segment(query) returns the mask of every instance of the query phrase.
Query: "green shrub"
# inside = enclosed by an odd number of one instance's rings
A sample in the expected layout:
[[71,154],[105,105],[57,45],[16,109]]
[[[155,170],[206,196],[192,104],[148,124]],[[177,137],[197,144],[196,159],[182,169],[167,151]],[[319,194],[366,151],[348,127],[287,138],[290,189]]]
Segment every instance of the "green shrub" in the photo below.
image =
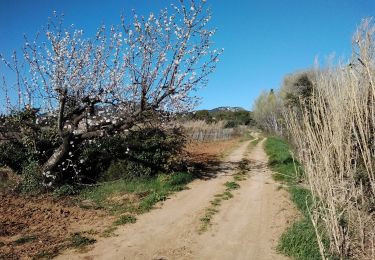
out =
[[[74,193],[73,186],[77,183],[92,183],[104,181],[111,181],[121,179],[130,179],[156,176],[160,172],[169,172],[184,169],[178,165],[183,165],[180,154],[185,143],[185,139],[180,129],[163,130],[158,128],[147,128],[135,131],[131,131],[126,134],[89,141],[77,142],[72,141],[72,145],[68,158],[54,169],[53,178],[45,182],[52,181],[51,185],[58,188],[55,193],[57,197]],[[20,173],[25,174],[22,189],[27,192],[38,190],[43,182],[43,175],[39,174],[42,169],[37,169],[38,165],[43,165],[59,145],[61,141],[58,136],[56,130],[49,126],[43,128],[36,124],[35,128],[30,126],[30,133],[25,140],[10,142],[0,145],[0,166],[6,165]],[[9,118],[19,124],[18,130],[22,128],[22,117]],[[32,165],[27,165],[29,161],[33,161]],[[35,118],[31,116],[31,124]]]
[[230,121],[227,121],[224,127],[225,128],[234,128],[238,126],[238,122],[232,120],[228,120]]
[[33,161],[31,161],[30,163],[23,168],[22,173],[23,177],[22,181],[21,186],[22,191],[28,193],[38,193],[42,192],[45,188],[43,184],[43,179],[42,170],[40,166],[37,162]]
[[38,160],[40,164],[42,164],[52,155],[55,150],[61,143],[61,141],[56,129],[55,129],[51,127],[48,127],[40,129],[40,132],[35,141],[36,148],[37,152],[36,154],[33,154],[34,158]]
[[179,169],[175,166],[179,164],[179,156],[186,140],[178,128],[166,131],[156,128],[147,128],[137,131],[131,132],[125,136],[110,137],[99,140],[95,143],[85,145],[82,150],[78,159],[81,163],[80,165],[83,170],[82,177],[87,181],[110,181],[120,179],[130,179],[140,177],[149,177],[157,175],[160,172],[165,172]]
[[8,142],[0,144],[0,166],[7,166],[17,172],[21,172],[25,161],[28,159],[28,155],[26,150],[24,146],[19,142],[15,141],[11,141],[13,142]]
[[110,181],[119,179],[125,177],[127,172],[127,168],[128,164],[126,160],[119,160],[111,163],[109,167],[105,172],[102,178],[103,180]]
[[157,180],[156,181],[163,185],[170,183],[172,178],[172,175],[168,174],[160,174],[157,176]]
[[173,168],[178,155],[180,154],[185,143],[185,139],[180,130],[181,129],[174,129],[167,131],[156,128],[146,128],[146,129],[132,133],[125,138],[129,149],[128,154],[130,163],[129,170],[130,170],[129,174],[137,176],[154,176],[160,171],[167,171]]

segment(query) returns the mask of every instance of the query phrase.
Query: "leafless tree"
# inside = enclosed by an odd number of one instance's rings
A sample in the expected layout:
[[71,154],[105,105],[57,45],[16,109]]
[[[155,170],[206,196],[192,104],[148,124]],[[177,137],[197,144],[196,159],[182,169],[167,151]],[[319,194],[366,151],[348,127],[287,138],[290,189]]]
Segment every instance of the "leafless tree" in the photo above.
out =
[[255,101],[253,109],[253,114],[256,121],[259,127],[265,131],[274,134],[281,135],[283,134],[282,115],[283,108],[282,101],[278,93],[276,95],[272,89],[270,92],[262,92],[259,96]]

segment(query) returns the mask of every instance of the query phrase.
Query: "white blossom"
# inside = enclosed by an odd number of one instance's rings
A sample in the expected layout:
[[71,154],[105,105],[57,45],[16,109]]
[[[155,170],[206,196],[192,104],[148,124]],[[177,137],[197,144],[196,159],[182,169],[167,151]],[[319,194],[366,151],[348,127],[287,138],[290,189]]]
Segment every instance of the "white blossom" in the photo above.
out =
[[[152,13],[146,18],[140,18],[135,13],[132,21],[123,21],[125,26],[113,26],[108,28],[104,25],[99,27],[94,37],[90,39],[82,30],[72,25],[66,27],[54,11],[52,22],[46,26],[43,35],[45,43],[39,43],[26,40],[22,61],[16,63],[17,55],[13,54],[13,62],[9,62],[0,54],[1,61],[13,68],[24,64],[22,69],[14,70],[26,75],[18,75],[26,84],[21,83],[12,90],[11,96],[20,97],[16,105],[24,103],[24,93],[36,104],[40,105],[42,113],[48,113],[54,120],[46,120],[44,125],[52,125],[61,140],[76,140],[67,142],[68,156],[73,157],[73,146],[96,143],[95,139],[118,133],[128,132],[133,125],[144,125],[144,120],[167,120],[163,118],[156,118],[155,114],[148,112],[154,110],[167,112],[188,111],[197,99],[191,93],[196,87],[205,85],[209,74],[213,71],[222,51],[210,50],[212,42],[211,38],[215,32],[207,23],[210,19],[209,13],[201,4],[188,1],[181,1],[179,6],[173,6],[172,11],[163,8],[158,15]],[[0,100],[9,100],[9,95],[0,88]],[[68,168],[64,162],[59,161],[56,165],[63,165],[63,170],[76,166],[73,161]],[[54,153],[60,153],[57,148]],[[66,158],[65,153],[60,158]]]

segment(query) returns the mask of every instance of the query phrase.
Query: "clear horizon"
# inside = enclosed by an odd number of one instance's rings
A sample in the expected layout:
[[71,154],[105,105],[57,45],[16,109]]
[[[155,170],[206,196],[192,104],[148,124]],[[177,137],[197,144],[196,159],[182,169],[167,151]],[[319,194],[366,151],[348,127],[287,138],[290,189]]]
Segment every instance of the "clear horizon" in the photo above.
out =
[[[237,106],[250,110],[254,100],[261,91],[278,88],[285,74],[311,67],[316,56],[322,63],[332,54],[347,60],[350,56],[351,50],[351,38],[356,28],[364,17],[375,16],[375,1],[371,0],[328,1],[324,0],[300,2],[295,0],[281,1],[265,1],[259,2],[234,0],[230,1],[218,0],[208,2],[212,9],[213,17],[210,26],[218,29],[214,38],[216,47],[225,49],[215,72],[211,76],[207,87],[199,91],[198,95],[202,97],[202,102],[196,109],[210,109],[222,106]],[[32,1],[20,0],[16,1],[2,0],[0,4],[0,52],[8,56],[13,50],[22,48],[24,34],[32,37],[45,24],[53,11],[64,13],[66,24],[73,24],[82,29],[89,35],[93,33],[101,23],[109,24],[119,24],[121,12],[127,13],[134,9],[138,12],[145,15],[151,12],[156,12],[176,1],[129,0],[125,1],[116,0],[100,1],[54,1],[42,0]]]

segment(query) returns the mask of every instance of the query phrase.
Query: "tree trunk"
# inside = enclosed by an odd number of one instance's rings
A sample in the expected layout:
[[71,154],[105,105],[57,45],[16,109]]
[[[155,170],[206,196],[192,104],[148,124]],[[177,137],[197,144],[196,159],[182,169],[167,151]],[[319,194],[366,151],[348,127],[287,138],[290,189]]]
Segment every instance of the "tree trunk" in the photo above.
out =
[[57,166],[65,157],[68,153],[69,152],[69,148],[70,136],[67,136],[63,138],[63,143],[57,148],[49,159],[44,163],[43,168],[43,172],[46,172],[54,170]]

